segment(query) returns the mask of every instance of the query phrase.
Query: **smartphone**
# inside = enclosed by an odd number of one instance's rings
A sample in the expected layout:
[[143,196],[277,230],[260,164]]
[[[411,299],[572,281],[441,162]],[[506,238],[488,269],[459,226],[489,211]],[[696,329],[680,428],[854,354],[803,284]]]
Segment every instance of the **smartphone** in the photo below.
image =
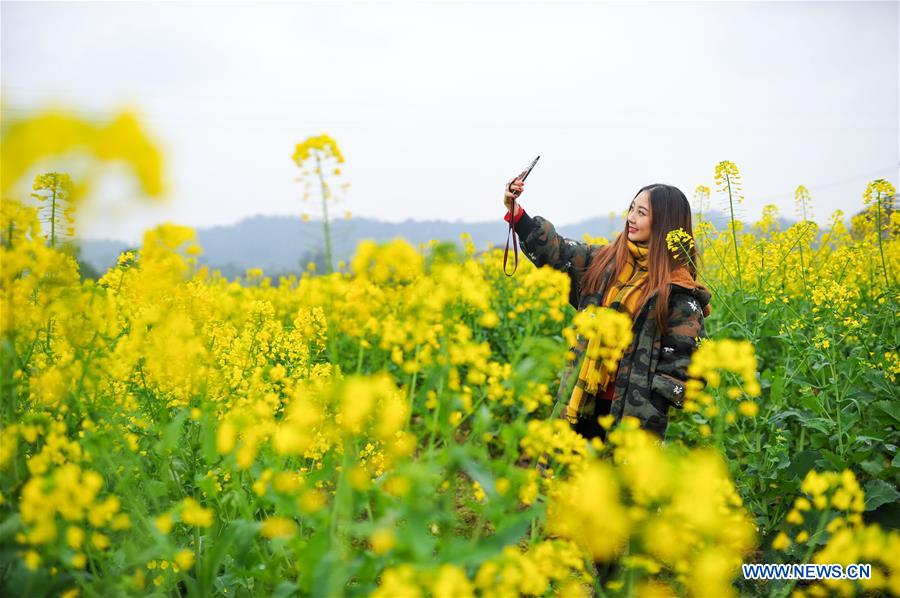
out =
[[524,181],[530,173],[536,164],[540,156],[538,155],[532,162],[529,166],[524,172],[523,170],[523,174],[520,178]]

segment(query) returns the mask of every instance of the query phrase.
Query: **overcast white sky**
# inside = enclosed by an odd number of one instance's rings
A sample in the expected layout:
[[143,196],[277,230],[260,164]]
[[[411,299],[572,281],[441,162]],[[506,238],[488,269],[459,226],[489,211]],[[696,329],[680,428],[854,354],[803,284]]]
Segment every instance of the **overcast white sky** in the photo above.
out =
[[91,205],[90,221],[80,220],[78,236],[139,241],[143,229],[165,220],[196,226],[227,224],[255,214],[318,214],[305,203],[291,156],[296,142],[325,131],[337,140],[347,160],[345,174],[352,186],[335,210],[392,221],[432,219],[503,222],[502,185],[539,153],[542,158],[529,178],[522,205],[562,225],[623,210],[640,186],[655,182],[674,184],[690,198],[697,184],[713,185],[714,165],[732,159],[743,172],[746,216],[754,220],[763,204],[774,203],[793,218],[795,188],[802,183],[812,191],[815,219],[823,224],[838,207],[849,214],[861,208],[866,182],[879,177],[899,184],[898,2],[412,3],[360,3],[74,3],[2,2],[2,84],[4,120],[56,102],[95,116],[133,103],[165,153],[170,194],[165,205],[147,206],[113,167]]

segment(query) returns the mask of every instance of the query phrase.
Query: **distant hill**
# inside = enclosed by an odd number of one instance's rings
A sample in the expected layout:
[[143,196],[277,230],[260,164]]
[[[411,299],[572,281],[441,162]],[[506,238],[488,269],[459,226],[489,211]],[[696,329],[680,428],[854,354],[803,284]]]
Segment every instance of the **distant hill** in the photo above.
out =
[[[316,262],[320,272],[324,262],[324,244],[321,220],[302,221],[288,216],[257,216],[245,219],[233,225],[197,229],[198,242],[204,251],[198,261],[220,270],[229,278],[242,275],[247,268],[259,267],[274,279],[280,274],[303,271],[309,262]],[[461,233],[468,232],[478,250],[487,249],[489,242],[501,247],[505,246],[508,224],[499,217],[497,221],[472,223],[431,220],[394,223],[365,218],[337,219],[331,223],[334,263],[351,258],[359,241],[368,238],[381,243],[400,236],[415,245],[434,239],[453,242],[462,248]],[[114,265],[119,254],[130,247],[125,242],[112,240],[80,240],[80,259],[101,273]],[[559,233],[569,238],[582,239],[584,234],[612,239],[619,231],[622,221],[619,216],[614,223],[606,216],[575,224],[556,227]],[[722,212],[712,212],[703,216],[720,229],[727,226],[728,219]],[[795,222],[781,218],[782,231]]]

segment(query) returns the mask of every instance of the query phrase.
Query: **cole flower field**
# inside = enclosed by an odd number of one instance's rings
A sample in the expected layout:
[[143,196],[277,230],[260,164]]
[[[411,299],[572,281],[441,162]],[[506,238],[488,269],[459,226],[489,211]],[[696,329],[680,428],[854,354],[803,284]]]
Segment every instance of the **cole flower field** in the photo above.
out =
[[[161,192],[162,160],[134,118],[124,115],[105,128],[49,114],[18,123],[3,134],[3,202],[0,211],[0,361],[0,589],[4,595],[307,596],[755,596],[900,595],[898,511],[900,330],[897,325],[900,214],[895,209],[893,184],[877,179],[861,190],[866,208],[847,225],[839,210],[822,233],[808,215],[813,201],[804,186],[796,190],[801,221],[781,231],[774,205],[751,227],[732,217],[740,197],[740,171],[727,160],[715,166],[716,193],[732,211],[730,227],[717,231],[701,216],[714,190],[696,188],[694,237],[674,230],[669,239],[672,252],[694,242],[703,258],[700,280],[714,293],[707,338],[693,354],[684,410],[673,410],[665,443],[659,443],[626,418],[606,439],[588,442],[550,414],[560,371],[576,333],[603,336],[602,347],[612,355],[628,333],[607,309],[587,318],[569,306],[567,274],[525,262],[513,278],[502,274],[502,251],[447,243],[361,242],[349,264],[272,281],[258,268],[233,281],[198,263],[194,230],[169,223],[145,232],[142,245],[95,280],[85,277],[65,244],[90,181],[44,172],[31,182],[37,206],[13,196],[13,186],[40,158],[86,143],[97,161],[125,159],[149,196]],[[869,580],[751,581],[741,577],[741,563],[872,563]],[[299,143],[294,157],[327,208],[343,158],[330,136]]]

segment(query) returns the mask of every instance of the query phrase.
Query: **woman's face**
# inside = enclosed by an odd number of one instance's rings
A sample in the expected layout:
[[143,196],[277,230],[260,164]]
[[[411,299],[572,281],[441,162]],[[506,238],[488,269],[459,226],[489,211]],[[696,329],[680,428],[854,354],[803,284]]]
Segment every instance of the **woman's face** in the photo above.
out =
[[628,230],[628,239],[634,242],[646,242],[650,239],[652,213],[651,215],[650,197],[649,192],[644,190],[631,202],[627,216]]

